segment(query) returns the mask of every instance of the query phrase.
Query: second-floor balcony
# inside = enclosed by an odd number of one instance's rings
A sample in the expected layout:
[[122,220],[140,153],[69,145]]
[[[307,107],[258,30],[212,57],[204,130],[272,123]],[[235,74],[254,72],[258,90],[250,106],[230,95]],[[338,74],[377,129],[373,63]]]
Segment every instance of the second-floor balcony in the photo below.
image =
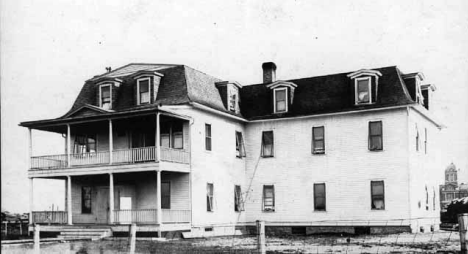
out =
[[68,161],[68,155],[66,154],[39,156],[31,157],[31,162],[30,169],[58,169],[71,167],[88,166],[129,164],[162,161],[187,164],[190,162],[189,152],[184,150],[160,147],[161,155],[159,159],[156,152],[157,147],[153,146],[151,147],[146,147],[125,149],[121,149],[112,151],[112,162],[111,159],[111,151],[85,153],[79,154],[70,154],[70,158]]
[[188,121],[174,116],[160,115],[154,114],[139,115],[122,118],[110,118],[99,120],[74,122],[63,124],[51,125],[36,129],[51,132],[60,133],[65,140],[65,151],[60,154],[37,156],[32,156],[30,143],[30,170],[47,170],[90,167],[115,166],[119,165],[166,162],[184,164],[190,164],[189,129]]

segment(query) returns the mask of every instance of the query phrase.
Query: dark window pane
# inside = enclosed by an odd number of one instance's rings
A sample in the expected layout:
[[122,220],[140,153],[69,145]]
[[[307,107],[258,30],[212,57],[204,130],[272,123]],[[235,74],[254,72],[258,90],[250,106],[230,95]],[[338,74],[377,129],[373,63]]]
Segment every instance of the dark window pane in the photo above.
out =
[[273,144],[273,131],[267,131],[262,133],[262,156],[266,157],[273,156],[274,149]]
[[381,122],[370,122],[370,134],[373,135],[381,135],[382,131],[382,127]]
[[326,193],[325,184],[314,184],[314,209],[317,210],[326,210]]
[[171,198],[170,191],[170,182],[161,182],[161,208],[166,209],[170,209],[170,196]]
[[145,93],[149,91],[149,81],[147,80],[142,80],[144,81],[140,81],[139,84],[140,85],[139,89],[140,93]]
[[273,211],[275,210],[274,191],[274,187],[270,185],[269,186],[265,185],[264,187],[263,194],[263,200],[264,210],[267,211]]
[[372,200],[371,203],[371,207],[372,209],[381,210],[385,209],[384,188],[384,182],[382,181],[371,181],[371,196]]
[[365,79],[367,80],[358,80],[357,83],[357,101],[360,103],[365,103],[370,102],[369,99],[370,98],[369,95],[370,94],[369,87],[369,80]]

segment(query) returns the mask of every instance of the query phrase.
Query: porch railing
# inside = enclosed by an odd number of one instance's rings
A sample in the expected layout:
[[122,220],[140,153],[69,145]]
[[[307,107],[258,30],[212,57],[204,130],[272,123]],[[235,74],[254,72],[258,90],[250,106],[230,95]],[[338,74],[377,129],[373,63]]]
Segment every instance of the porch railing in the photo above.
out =
[[67,211],[33,211],[32,214],[32,222],[35,223],[41,223],[60,224],[67,224],[68,220],[67,213]]
[[[158,223],[157,218],[157,209],[129,209],[125,210],[114,210],[114,222],[117,224],[123,224],[138,223],[147,224]],[[162,223],[188,223],[191,221],[190,210],[180,210],[162,209]]]
[[[156,161],[156,147],[148,147],[114,150],[112,153],[113,160],[112,164],[129,164],[147,162],[152,162]],[[70,166],[104,165],[110,163],[110,151],[104,151],[102,152],[97,152],[78,154],[70,154]],[[62,154],[58,155],[40,156],[31,157],[31,169],[56,169],[68,167],[67,158],[67,154]],[[190,153],[186,150],[161,147],[161,160],[163,161],[187,164],[190,164]]]

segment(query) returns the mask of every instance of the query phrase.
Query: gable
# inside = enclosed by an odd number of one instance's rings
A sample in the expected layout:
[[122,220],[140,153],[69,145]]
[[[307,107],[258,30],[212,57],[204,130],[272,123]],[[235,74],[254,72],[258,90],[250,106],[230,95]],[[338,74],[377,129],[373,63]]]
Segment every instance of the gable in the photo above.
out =
[[91,105],[86,105],[82,107],[63,116],[63,118],[72,118],[81,117],[94,116],[99,115],[105,113],[111,112],[113,111],[104,110],[100,108],[95,107]]

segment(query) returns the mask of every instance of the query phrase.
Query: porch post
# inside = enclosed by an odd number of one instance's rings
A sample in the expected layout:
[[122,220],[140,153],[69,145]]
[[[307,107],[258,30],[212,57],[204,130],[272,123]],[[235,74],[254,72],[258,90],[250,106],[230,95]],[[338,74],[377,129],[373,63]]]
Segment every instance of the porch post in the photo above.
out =
[[155,162],[160,161],[161,154],[160,145],[160,114],[159,111],[156,115],[156,127],[155,129],[156,133],[155,137],[156,137],[155,143],[156,141],[155,148],[156,146],[155,153]]
[[28,165],[28,169],[32,168],[31,167],[32,157],[32,129],[30,128],[28,128],[29,136],[29,148]]
[[112,164],[113,162],[113,132],[112,121],[113,120],[109,119],[109,164]]
[[114,187],[114,183],[113,174],[111,173],[109,173],[109,223],[112,224],[114,223]]
[[30,182],[29,186],[30,188],[29,205],[30,209],[29,216],[29,224],[32,225],[33,223],[33,213],[32,213],[34,209],[34,196],[33,198],[34,190],[33,192],[34,184],[33,186],[34,182],[32,176],[30,179],[29,177]]
[[157,209],[157,216],[158,232],[158,236],[160,239],[161,235],[162,219],[161,200],[161,170],[159,169],[157,169]]
[[71,125],[67,124],[67,166],[70,167],[71,167],[71,155],[70,157],[71,151],[71,131],[70,126]]
[[71,180],[71,176],[67,176],[67,217],[68,225],[72,225],[72,201]]
[[65,184],[65,196],[64,201],[65,199],[64,206],[65,211],[68,211],[68,205],[67,207],[68,201],[68,181],[66,178],[64,182]]

